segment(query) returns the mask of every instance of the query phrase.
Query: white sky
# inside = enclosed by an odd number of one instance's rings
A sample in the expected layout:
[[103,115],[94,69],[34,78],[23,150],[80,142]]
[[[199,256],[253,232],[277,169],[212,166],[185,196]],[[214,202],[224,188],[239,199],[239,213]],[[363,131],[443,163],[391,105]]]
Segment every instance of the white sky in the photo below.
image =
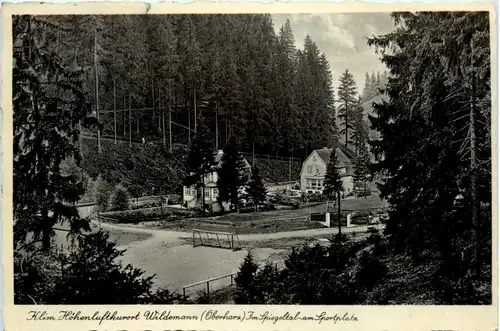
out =
[[357,84],[358,92],[362,92],[365,80],[365,72],[384,71],[385,67],[372,47],[367,46],[366,39],[371,36],[384,34],[393,30],[393,23],[389,13],[350,13],[316,14],[282,14],[272,15],[274,26],[277,33],[288,17],[290,21],[296,44],[298,49],[303,49],[304,38],[308,34],[326,56],[329,62],[333,77],[333,83],[336,91],[341,73],[347,69],[353,74]]

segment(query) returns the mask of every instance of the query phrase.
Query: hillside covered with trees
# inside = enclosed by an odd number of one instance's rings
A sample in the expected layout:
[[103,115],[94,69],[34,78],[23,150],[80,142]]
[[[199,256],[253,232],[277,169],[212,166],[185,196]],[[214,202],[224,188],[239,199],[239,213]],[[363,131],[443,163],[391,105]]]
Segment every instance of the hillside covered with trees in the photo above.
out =
[[118,137],[162,141],[169,145],[169,117],[171,115],[173,143],[189,143],[197,127],[198,116],[202,115],[209,126],[212,146],[222,148],[231,136],[235,136],[243,151],[264,154],[292,156],[307,155],[312,149],[327,146],[333,138],[332,124],[335,117],[334,97],[330,69],[325,56],[309,36],[303,41],[303,49],[297,50],[289,21],[276,34],[270,15],[254,15],[159,15],[131,16],[72,16],[43,18],[53,24],[50,37],[54,39],[53,45],[65,63],[80,67],[85,70],[84,90],[94,112],[98,108],[103,134],[113,137],[115,130]]

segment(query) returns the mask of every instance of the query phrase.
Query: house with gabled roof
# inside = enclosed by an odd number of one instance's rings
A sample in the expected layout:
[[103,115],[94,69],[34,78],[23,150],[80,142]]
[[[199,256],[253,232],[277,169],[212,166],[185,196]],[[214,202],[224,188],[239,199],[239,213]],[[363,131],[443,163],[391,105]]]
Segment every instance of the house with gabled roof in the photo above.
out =
[[305,193],[322,193],[324,188],[324,179],[326,175],[326,169],[332,153],[335,152],[339,161],[339,173],[343,183],[344,191],[346,194],[352,192],[354,188],[353,173],[353,160],[356,153],[353,152],[344,145],[339,143],[335,148],[326,148],[314,150],[306,159],[303,163],[301,171],[301,190]]

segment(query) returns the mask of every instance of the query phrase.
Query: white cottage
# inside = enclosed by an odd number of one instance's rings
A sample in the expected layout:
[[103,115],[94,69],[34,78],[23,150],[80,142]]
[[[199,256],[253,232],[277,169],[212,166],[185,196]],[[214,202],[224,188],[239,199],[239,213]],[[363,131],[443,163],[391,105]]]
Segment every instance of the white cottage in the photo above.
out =
[[[212,206],[213,210],[218,210],[219,207],[214,205],[217,205],[218,191],[217,184],[218,176],[217,169],[221,167],[221,161],[223,153],[223,150],[218,150],[214,157],[214,162],[215,166],[213,171],[205,176],[204,180],[205,184],[205,204]],[[199,203],[196,198],[196,190],[194,185],[190,187],[183,186],[183,202],[188,204],[186,205],[191,208],[196,206]],[[248,177],[250,176],[251,169],[250,165],[246,159],[244,159],[245,165],[245,171]]]
[[[325,175],[330,156],[334,149],[332,148],[324,148],[320,149],[314,150],[303,163],[301,173],[301,190],[306,193],[323,193]],[[335,147],[336,154],[339,161],[339,172],[342,179],[345,194],[353,191],[354,186],[353,179],[353,171],[351,159],[355,154],[344,146]]]

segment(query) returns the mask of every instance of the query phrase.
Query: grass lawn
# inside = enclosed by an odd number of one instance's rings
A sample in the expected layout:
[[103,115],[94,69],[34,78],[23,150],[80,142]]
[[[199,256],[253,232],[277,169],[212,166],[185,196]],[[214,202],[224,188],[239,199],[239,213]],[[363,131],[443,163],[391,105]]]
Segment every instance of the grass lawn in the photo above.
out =
[[[140,224],[141,226],[175,231],[183,231],[190,232],[195,229],[243,234],[271,233],[322,228],[321,224],[299,218],[309,216],[313,213],[320,213],[325,211],[327,203],[321,204],[313,203],[303,208],[292,210],[284,210],[249,213],[232,213],[214,217],[198,218],[157,222],[144,222]],[[371,196],[366,198],[356,198],[343,200],[341,204],[342,211],[353,210],[363,210],[381,208],[385,206],[378,196]],[[331,210],[334,213],[335,207],[330,204]]]
[[[311,206],[310,204],[303,208],[288,210],[282,210],[241,214],[235,213],[228,214],[215,218],[219,220],[237,222],[243,222],[276,218],[291,218],[308,216],[312,213],[320,213],[326,211],[326,203],[319,204],[315,203]],[[384,203],[376,194],[365,198],[354,198],[341,201],[341,210],[345,211],[362,210],[381,208],[385,207]],[[336,211],[336,207],[329,203],[329,208],[331,212]]]

